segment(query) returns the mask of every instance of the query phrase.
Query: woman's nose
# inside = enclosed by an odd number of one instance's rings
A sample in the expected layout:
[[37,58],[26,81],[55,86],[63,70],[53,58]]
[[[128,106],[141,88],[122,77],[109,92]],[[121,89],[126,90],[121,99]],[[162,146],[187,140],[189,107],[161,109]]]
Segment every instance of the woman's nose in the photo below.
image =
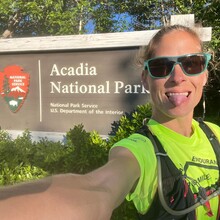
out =
[[173,68],[172,75],[171,73],[170,80],[171,80],[176,83],[178,83],[176,84],[183,82],[181,81],[185,81],[187,76],[185,74],[183,71],[183,70],[180,64],[176,63],[175,64]]

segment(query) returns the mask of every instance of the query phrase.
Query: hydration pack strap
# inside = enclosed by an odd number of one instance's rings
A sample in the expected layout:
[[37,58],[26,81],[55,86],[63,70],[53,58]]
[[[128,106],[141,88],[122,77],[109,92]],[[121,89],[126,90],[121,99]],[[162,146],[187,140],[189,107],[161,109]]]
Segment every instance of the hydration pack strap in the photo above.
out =
[[[150,139],[154,147],[155,153],[157,157],[158,163],[158,167],[160,167],[158,170],[160,173],[158,176],[158,179],[161,178],[161,162],[160,157],[166,159],[164,160],[169,161],[168,166],[169,167],[173,169],[170,169],[174,172],[178,169],[174,166],[172,162],[166,154],[160,142],[155,135],[153,135],[146,124],[145,123],[141,129],[140,129],[138,133],[145,135]],[[218,167],[220,168],[220,146],[219,142],[217,138],[211,129],[209,128],[207,124],[205,124],[201,118],[196,119],[199,123],[200,128],[201,128],[206,135],[212,146],[216,156],[217,160]],[[199,202],[195,204],[184,210],[178,211],[173,210],[168,207],[165,200],[163,196],[162,184],[162,180],[161,180],[159,186],[158,187],[158,191],[161,196],[159,196],[162,204],[165,210],[169,213],[175,216],[176,215],[180,215],[185,214],[190,212],[193,216],[195,212],[191,212],[200,205],[202,205],[202,203],[200,204]],[[216,195],[213,195],[209,196],[210,198],[207,197],[207,201],[215,196],[218,196],[220,193],[220,188],[218,188],[217,192],[216,190]],[[192,219],[195,219],[195,215],[194,218],[192,215]],[[219,175],[219,180],[220,178],[220,173]],[[218,215],[218,217],[220,213],[219,211]],[[174,169],[173,166],[175,167]]]
[[[202,118],[198,118],[197,120],[199,123],[200,128],[203,130],[211,144],[215,153],[216,157],[219,170],[219,182],[220,180],[220,144],[217,138],[213,132],[208,125],[204,122]],[[220,206],[219,204],[218,215],[217,219],[219,219],[220,215]],[[219,200],[220,203],[220,196],[218,196]]]
[[220,172],[220,144],[217,138],[213,132],[208,125],[204,122],[202,118],[198,118],[197,120],[199,123],[200,128],[201,128],[206,135],[212,146],[216,156],[217,162],[219,169]]

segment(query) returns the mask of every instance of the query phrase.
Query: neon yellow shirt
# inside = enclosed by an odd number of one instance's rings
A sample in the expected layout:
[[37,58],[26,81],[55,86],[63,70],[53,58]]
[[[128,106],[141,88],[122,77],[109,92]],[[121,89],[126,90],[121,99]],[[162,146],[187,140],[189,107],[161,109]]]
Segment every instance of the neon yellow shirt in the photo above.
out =
[[[189,177],[187,180],[193,192],[198,192],[198,185],[205,187],[211,186],[213,183],[214,185],[219,178],[219,173],[215,154],[211,145],[205,134],[201,129],[197,121],[193,120],[192,125],[193,131],[194,131],[191,137],[186,137],[171,130],[153,120],[149,120],[148,125],[150,129],[158,138],[170,158],[174,163],[176,167]],[[132,200],[138,212],[142,214],[146,213],[152,202],[157,189],[157,169],[156,171],[157,162],[152,143],[147,137],[139,134],[132,134],[132,135],[114,144],[113,148],[119,146],[124,147],[131,151],[136,158],[140,166],[141,174],[135,190],[126,197],[130,201]],[[201,206],[196,209],[197,220],[216,220],[216,216],[218,212],[218,196],[210,200],[211,209],[214,215],[213,217],[207,216],[205,208]],[[211,123],[206,122],[213,131],[220,141],[220,127]]]

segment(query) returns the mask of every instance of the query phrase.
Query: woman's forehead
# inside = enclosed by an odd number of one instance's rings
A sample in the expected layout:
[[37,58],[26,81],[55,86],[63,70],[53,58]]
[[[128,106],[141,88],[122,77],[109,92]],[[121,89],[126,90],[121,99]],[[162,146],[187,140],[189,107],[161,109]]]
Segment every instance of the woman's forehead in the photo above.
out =
[[194,53],[201,52],[201,47],[200,40],[191,34],[185,31],[176,30],[174,31],[173,31],[164,35],[158,43],[156,47],[154,52],[155,56],[159,56],[157,55],[164,56],[169,56],[167,55],[173,56],[177,55],[182,54]]

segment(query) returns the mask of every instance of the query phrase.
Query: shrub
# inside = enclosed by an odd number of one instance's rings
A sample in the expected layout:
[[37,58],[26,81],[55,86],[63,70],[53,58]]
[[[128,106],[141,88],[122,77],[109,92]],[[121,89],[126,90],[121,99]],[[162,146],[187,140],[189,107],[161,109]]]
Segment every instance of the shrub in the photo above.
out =
[[30,180],[39,179],[44,177],[48,175],[49,174],[40,168],[33,166],[29,165],[25,165],[22,163],[18,165],[13,168],[10,168],[7,163],[1,163],[0,176],[0,185],[11,185],[17,183],[26,181]]
[[73,151],[74,150],[60,142],[54,142],[45,138],[44,138],[34,144],[36,145],[35,146],[32,151],[32,155],[30,160],[32,164],[43,169],[51,174],[65,173],[69,171],[67,170],[66,169],[66,159]]
[[149,118],[151,117],[151,113],[152,109],[150,104],[148,103],[144,105],[139,105],[135,110],[130,113],[127,113],[120,118],[119,121],[116,121],[112,123],[112,132],[111,130],[110,135],[109,144],[110,146],[116,142],[124,138],[137,131],[141,128],[144,119]]
[[[112,130],[109,139],[105,140],[101,138],[99,134],[95,131],[87,132],[82,124],[75,126],[66,133],[66,143],[49,141],[46,137],[36,142],[32,142],[31,134],[27,129],[13,141],[10,136],[6,131],[0,130],[0,185],[6,185],[44,177],[48,175],[62,173],[86,173],[99,167],[106,163],[108,158],[108,152],[112,145],[123,138],[127,137],[138,130],[142,125],[143,119],[151,117],[151,105],[149,104],[137,106],[135,110],[122,116],[119,120],[112,123]],[[124,201],[113,213],[111,220],[133,220],[137,218],[136,211],[132,202]],[[207,118],[206,120],[220,125],[219,117],[217,118]]]
[[95,169],[101,166],[105,163],[107,162],[108,152],[106,146],[106,142],[99,136],[97,132],[94,131],[89,133],[85,131],[83,126],[81,123],[80,125],[74,126],[74,128],[69,131],[66,136],[67,140],[67,145],[73,149],[72,153],[69,158],[67,158],[68,163],[69,171],[76,173],[86,173]]
[[29,180],[38,179],[48,175],[48,173],[42,169],[34,166],[29,162],[29,157],[31,153],[31,149],[33,149],[33,144],[31,140],[30,132],[24,131],[22,136],[19,136],[13,141],[9,134],[6,131],[0,130],[0,185],[7,185],[22,182]]

